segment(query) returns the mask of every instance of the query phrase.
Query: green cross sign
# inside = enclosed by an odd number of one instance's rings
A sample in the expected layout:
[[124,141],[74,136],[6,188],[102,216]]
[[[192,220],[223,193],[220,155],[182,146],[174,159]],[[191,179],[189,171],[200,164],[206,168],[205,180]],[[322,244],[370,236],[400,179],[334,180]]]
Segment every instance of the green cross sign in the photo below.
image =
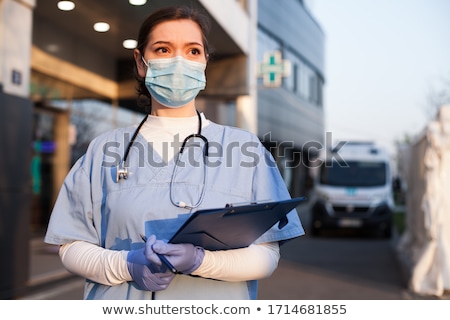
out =
[[281,51],[275,51],[273,52],[269,52],[264,55],[264,62],[259,64],[258,69],[258,76],[263,77],[263,81],[265,86],[274,87],[279,87],[281,84],[282,77],[286,77],[290,75],[291,69],[291,65],[289,60],[282,60]]

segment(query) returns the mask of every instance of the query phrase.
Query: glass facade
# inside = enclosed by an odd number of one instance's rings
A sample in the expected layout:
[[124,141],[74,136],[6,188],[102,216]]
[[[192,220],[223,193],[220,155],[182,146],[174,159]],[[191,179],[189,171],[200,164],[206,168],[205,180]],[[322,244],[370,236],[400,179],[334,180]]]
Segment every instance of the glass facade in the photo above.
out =
[[32,180],[32,206],[31,219],[32,229],[38,231],[43,227],[47,225],[51,210],[63,178],[72,165],[83,155],[92,139],[105,132],[120,127],[124,127],[136,124],[142,119],[143,115],[137,112],[116,105],[109,99],[89,91],[33,71],[30,86],[31,97],[34,103],[33,128],[33,138],[31,148],[32,155],[30,168]]
[[[282,46],[278,40],[266,33],[262,29],[258,29],[258,61],[263,61],[265,53],[273,51],[281,51],[283,59],[289,60],[291,64],[291,72],[289,76],[283,79],[283,87],[289,91],[294,93],[303,99],[319,107],[323,107],[323,100],[322,96],[323,88],[323,81],[318,72],[311,68],[307,62],[303,59],[302,59],[300,54],[288,48]],[[263,86],[262,78],[258,78],[258,85]]]
[[101,134],[116,128],[130,126],[139,122],[143,116],[137,113],[119,106],[115,106],[110,103],[93,99],[81,99],[77,100],[55,100],[50,103],[54,106],[66,109],[70,109],[70,122],[73,129],[71,143],[71,166],[80,157],[84,154],[91,140]]

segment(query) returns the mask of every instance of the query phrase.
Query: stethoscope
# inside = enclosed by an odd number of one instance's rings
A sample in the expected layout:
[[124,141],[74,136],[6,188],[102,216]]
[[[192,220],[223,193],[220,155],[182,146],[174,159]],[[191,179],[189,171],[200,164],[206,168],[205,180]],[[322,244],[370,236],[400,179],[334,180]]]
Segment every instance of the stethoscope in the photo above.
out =
[[[197,133],[192,134],[186,137],[183,142],[180,149],[179,153],[177,154],[175,163],[170,182],[169,190],[171,203],[176,206],[181,208],[192,209],[197,208],[202,202],[205,194],[206,188],[207,174],[206,157],[208,157],[208,150],[209,144],[207,138],[201,134],[202,125],[202,121],[201,116],[198,110],[196,110],[198,118],[198,129]],[[188,141],[194,138],[199,138],[204,141],[203,156],[203,166],[204,170],[203,177],[203,184],[201,193],[199,199],[196,203],[192,204],[188,204],[183,201],[174,201],[173,198],[172,187],[174,178],[181,159],[181,157]],[[116,182],[119,183],[123,179],[128,179],[128,169],[125,165],[128,158],[129,153],[138,134],[141,128],[148,118],[148,113],[138,126],[135,131],[128,145],[123,158],[119,163],[116,168]]]

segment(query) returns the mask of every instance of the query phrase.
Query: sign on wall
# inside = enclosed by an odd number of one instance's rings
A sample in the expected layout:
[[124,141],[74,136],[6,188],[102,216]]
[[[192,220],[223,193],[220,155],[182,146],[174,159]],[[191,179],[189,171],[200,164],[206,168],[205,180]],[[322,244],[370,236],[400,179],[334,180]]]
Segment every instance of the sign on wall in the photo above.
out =
[[264,57],[264,61],[258,65],[258,76],[263,78],[263,82],[265,86],[272,87],[279,87],[282,82],[282,78],[290,75],[291,71],[291,64],[289,60],[283,60],[280,50],[271,52],[265,53]]

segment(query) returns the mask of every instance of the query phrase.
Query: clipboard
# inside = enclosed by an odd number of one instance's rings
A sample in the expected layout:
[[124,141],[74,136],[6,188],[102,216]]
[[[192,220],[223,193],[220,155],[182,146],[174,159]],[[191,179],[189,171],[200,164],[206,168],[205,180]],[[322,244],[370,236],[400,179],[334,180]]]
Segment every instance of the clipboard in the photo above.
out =
[[286,200],[269,202],[246,204],[248,205],[234,205],[230,204],[223,208],[201,210],[194,212],[169,241],[171,243],[191,243],[209,250],[222,250],[242,248],[248,246],[278,222],[280,230],[287,222],[286,215],[307,198],[299,197]]

